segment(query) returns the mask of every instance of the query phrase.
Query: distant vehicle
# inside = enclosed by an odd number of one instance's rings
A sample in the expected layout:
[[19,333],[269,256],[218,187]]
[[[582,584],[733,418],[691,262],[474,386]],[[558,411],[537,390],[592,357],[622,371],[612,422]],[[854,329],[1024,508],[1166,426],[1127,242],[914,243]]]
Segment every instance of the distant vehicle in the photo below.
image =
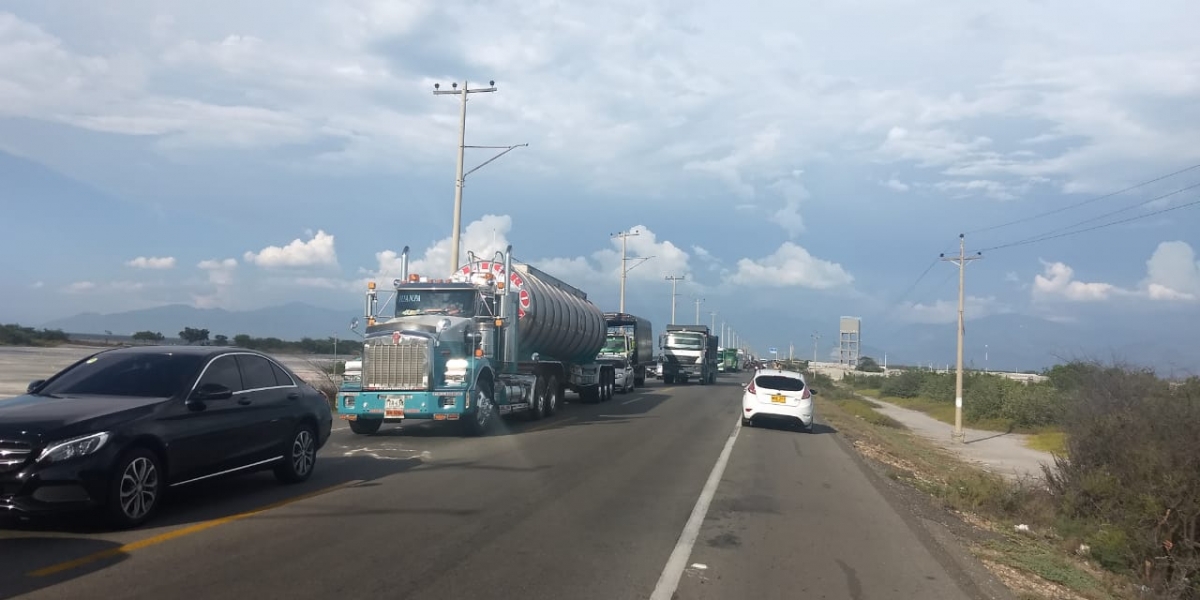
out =
[[314,469],[317,452],[329,438],[333,421],[328,399],[270,356],[244,349],[195,346],[144,346],[107,350],[84,358],[48,379],[31,382],[24,396],[0,402],[0,513],[31,515],[100,508],[117,528],[137,527],[152,517],[167,489],[224,475],[271,469],[283,483],[307,481]]
[[698,380],[701,385],[716,383],[719,360],[717,336],[711,334],[708,325],[682,325],[672,324],[666,326],[665,331],[660,338],[660,346],[662,350],[662,375],[664,383],[685,383],[690,379]]
[[720,348],[719,353],[720,357],[719,372],[739,372],[742,368],[740,351],[736,348]]
[[744,390],[742,421],[744,425],[752,426],[761,421],[771,420],[788,421],[801,426],[807,431],[812,432],[814,414],[812,398],[818,391],[808,387],[802,374],[798,372],[773,369],[759,369]]
[[636,387],[645,385],[647,373],[655,364],[653,331],[650,321],[633,315],[622,313],[605,313],[608,330],[605,344],[598,358],[599,361],[614,365],[617,386],[623,393],[631,391]]

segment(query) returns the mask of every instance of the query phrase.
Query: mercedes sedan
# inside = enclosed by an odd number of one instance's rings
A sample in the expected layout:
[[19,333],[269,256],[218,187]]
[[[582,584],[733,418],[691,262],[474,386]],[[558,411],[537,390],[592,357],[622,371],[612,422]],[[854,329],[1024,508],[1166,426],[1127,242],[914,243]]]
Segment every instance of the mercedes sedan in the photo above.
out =
[[115,348],[86,357],[47,380],[33,381],[24,396],[0,401],[0,514],[31,515],[100,508],[117,528],[138,527],[155,513],[166,489],[220,476],[269,469],[283,482],[302,482],[312,474],[318,449],[328,440],[333,422],[330,407],[324,395],[267,355],[243,349],[177,346]]

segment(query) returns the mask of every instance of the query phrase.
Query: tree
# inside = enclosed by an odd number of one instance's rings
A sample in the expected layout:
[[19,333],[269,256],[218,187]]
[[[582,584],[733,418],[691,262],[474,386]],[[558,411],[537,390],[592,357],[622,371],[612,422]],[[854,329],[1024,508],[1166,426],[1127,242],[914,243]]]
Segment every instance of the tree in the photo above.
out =
[[186,327],[181,331],[179,333],[179,337],[190,344],[207,341],[209,340],[209,329],[199,329],[190,327]]
[[133,340],[137,341],[154,342],[159,342],[164,340],[165,338],[162,333],[146,330],[144,331],[138,331],[131,336]]
[[246,334],[238,334],[233,337],[234,345],[239,347],[246,348],[250,348],[252,341],[252,337]]
[[218,346],[228,346],[229,340],[227,336],[223,334],[218,334],[214,336],[214,344]]
[[881,366],[871,357],[867,356],[863,356],[858,360],[857,370],[864,372],[871,372],[875,373],[884,372]]

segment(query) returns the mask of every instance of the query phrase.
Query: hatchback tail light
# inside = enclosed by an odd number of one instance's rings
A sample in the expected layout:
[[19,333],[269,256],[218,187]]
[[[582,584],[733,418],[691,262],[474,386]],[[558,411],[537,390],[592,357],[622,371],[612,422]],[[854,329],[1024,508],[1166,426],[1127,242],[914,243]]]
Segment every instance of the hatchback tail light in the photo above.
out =
[[753,380],[751,380],[751,381],[746,388],[746,391],[751,394],[756,394],[757,390]]
[[806,385],[803,390],[801,398],[804,399],[811,399],[812,396],[808,387]]

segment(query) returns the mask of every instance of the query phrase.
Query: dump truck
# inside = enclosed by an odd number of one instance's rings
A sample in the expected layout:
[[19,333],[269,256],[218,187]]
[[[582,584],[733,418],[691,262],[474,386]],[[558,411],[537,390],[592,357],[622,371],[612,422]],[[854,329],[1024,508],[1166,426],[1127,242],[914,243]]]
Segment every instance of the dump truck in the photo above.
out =
[[338,410],[355,434],[373,434],[384,424],[411,420],[457,421],[466,435],[483,435],[499,417],[520,414],[532,421],[546,417],[559,410],[565,391],[574,391],[587,403],[612,399],[615,386],[615,368],[596,360],[606,340],[607,320],[584,292],[533,267],[514,260],[511,246],[487,260],[468,254],[468,263],[444,279],[409,273],[408,247],[401,254],[401,277],[393,281],[393,293],[381,303],[375,282],[368,282],[364,308],[366,322],[359,389],[340,392]]
[[653,368],[655,362],[652,324],[649,320],[626,313],[605,313],[607,328],[606,342],[599,357],[602,362],[612,364],[616,372],[617,387],[624,393],[645,385],[648,370]]
[[719,372],[738,372],[741,370],[740,353],[737,348],[720,348],[719,353],[720,357]]
[[704,385],[716,382],[719,361],[718,350],[718,336],[712,335],[707,325],[679,325],[666,325],[665,331],[660,337],[662,378],[665,383],[685,383],[693,379]]

